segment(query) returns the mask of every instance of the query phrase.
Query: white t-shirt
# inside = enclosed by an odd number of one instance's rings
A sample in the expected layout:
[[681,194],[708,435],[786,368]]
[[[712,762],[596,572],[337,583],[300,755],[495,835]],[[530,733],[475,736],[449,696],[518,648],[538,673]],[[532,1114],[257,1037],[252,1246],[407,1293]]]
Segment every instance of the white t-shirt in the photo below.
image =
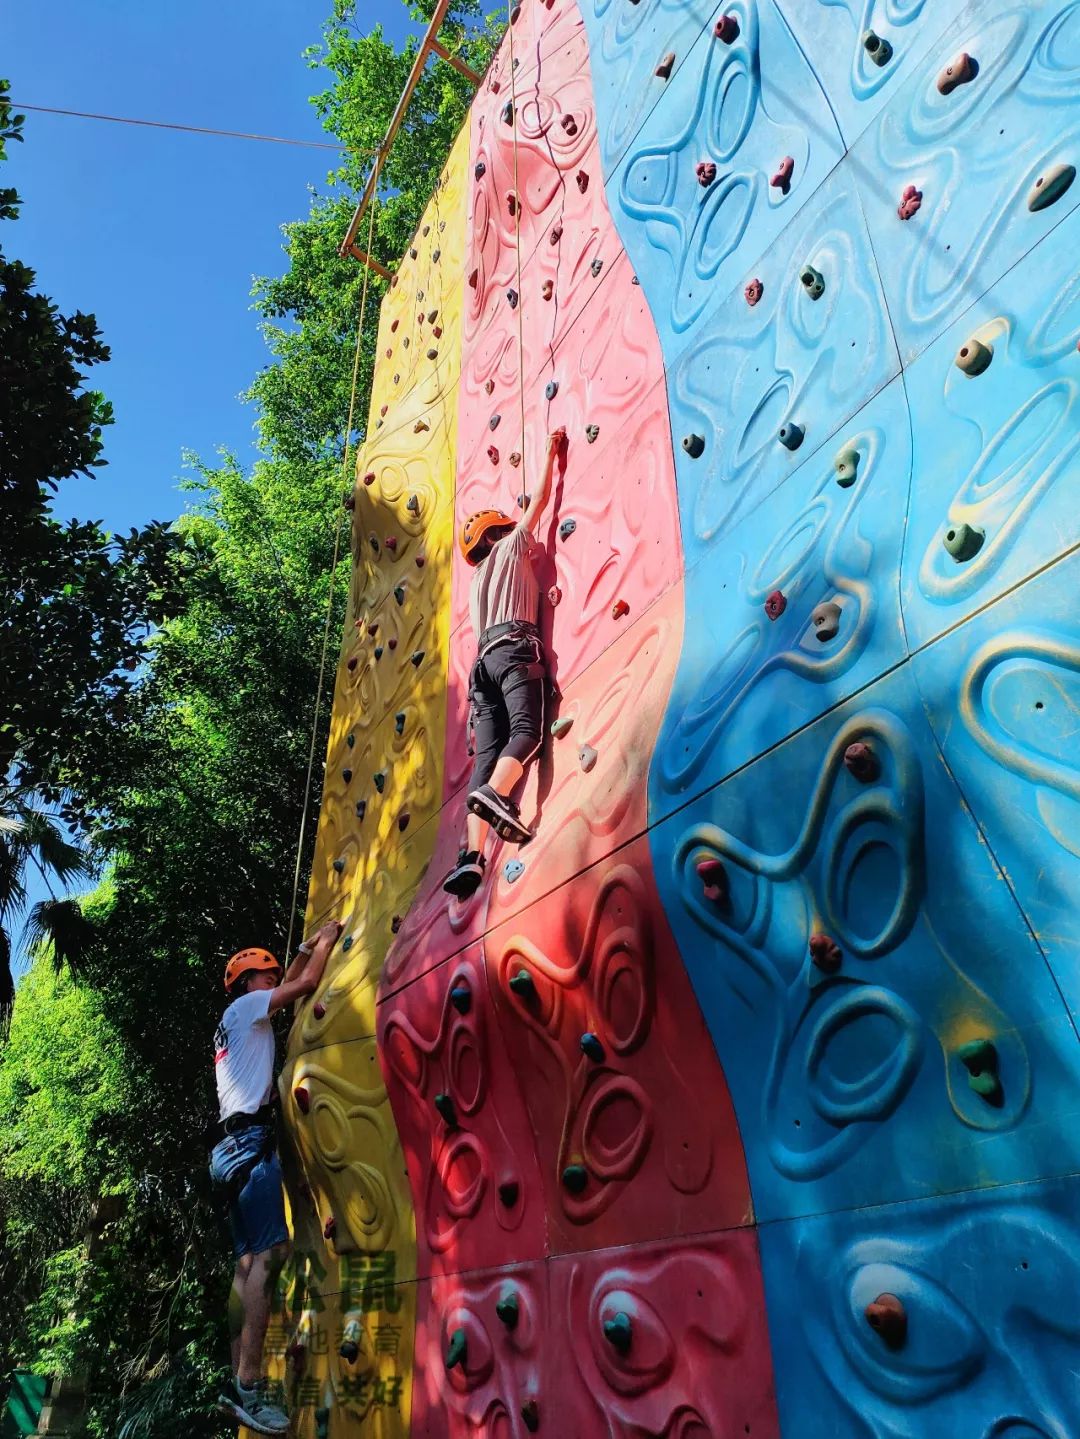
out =
[[488,629],[513,620],[537,624],[539,602],[539,584],[533,564],[540,557],[541,548],[525,525],[519,522],[505,537],[496,543],[476,568],[471,581],[470,600],[470,618],[477,640]]
[[272,1087],[275,1046],[269,1008],[272,990],[257,990],[239,997],[226,1008],[215,1035],[215,1072],[221,1120],[239,1113],[254,1113],[269,1099]]

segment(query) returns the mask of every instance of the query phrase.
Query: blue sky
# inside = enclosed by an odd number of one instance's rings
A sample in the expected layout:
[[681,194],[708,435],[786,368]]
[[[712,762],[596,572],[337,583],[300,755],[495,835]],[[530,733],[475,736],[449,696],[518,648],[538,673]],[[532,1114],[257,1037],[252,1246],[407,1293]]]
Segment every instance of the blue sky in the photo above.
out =
[[[28,113],[23,146],[11,145],[3,183],[16,186],[24,201],[20,220],[3,228],[6,251],[37,270],[39,287],[63,308],[95,312],[114,357],[92,377],[113,403],[117,421],[106,436],[108,465],[93,480],[74,479],[63,486],[55,512],[100,520],[113,530],[177,515],[185,504],[175,487],[187,448],[212,459],[219,445],[253,459],[253,410],[236,399],[267,358],[249,296],[252,275],[282,271],[280,225],[307,212],[307,186],[321,184],[335,157],[328,152]],[[144,0],[50,0],[50,4],[7,4],[0,27],[0,68],[18,102],[327,141],[307,98],[326,83],[300,56],[318,38],[331,0],[190,0],[170,5]],[[365,25],[381,22],[398,42],[412,26],[402,0],[360,0]]]

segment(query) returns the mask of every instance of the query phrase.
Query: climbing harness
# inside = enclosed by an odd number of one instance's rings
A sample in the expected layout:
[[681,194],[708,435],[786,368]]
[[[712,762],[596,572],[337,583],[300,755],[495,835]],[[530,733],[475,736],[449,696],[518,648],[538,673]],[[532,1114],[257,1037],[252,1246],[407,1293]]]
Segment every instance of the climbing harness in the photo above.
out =
[[[329,590],[303,800],[300,829],[297,846],[286,953],[291,953],[295,926],[296,910],[315,756],[332,620],[337,569],[344,518],[348,511],[343,509],[339,512],[335,532]],[[343,477],[348,484],[350,478],[351,447],[370,274],[370,269],[365,265],[355,344],[349,408],[344,438]],[[374,229],[375,207],[372,202],[369,218],[368,254],[371,250]],[[383,155],[381,147],[375,158],[374,185],[377,186]]]

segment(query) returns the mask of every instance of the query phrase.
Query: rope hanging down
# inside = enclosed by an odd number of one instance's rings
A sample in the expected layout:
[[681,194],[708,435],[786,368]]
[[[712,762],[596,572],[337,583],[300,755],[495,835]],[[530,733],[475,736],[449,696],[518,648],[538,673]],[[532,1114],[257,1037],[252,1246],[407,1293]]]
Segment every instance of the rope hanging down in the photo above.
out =
[[[334,541],[329,591],[309,752],[290,910],[286,958],[292,954],[298,894],[317,738],[333,612],[336,577],[342,531],[347,511],[340,509],[338,515]],[[355,344],[348,418],[344,436],[343,479],[350,484],[350,457],[370,272],[365,265]],[[375,207],[371,205],[367,246],[369,254],[372,247]],[[375,158],[375,183],[376,187],[383,156],[380,148]]]
[[515,0],[508,0],[508,20],[512,123],[514,215],[516,254],[518,341],[519,398],[521,435],[521,508],[524,513],[527,503],[526,464],[526,432],[524,382],[523,312],[525,297],[522,283],[521,228],[522,204],[519,183],[518,112],[516,90],[516,70],[513,41]]

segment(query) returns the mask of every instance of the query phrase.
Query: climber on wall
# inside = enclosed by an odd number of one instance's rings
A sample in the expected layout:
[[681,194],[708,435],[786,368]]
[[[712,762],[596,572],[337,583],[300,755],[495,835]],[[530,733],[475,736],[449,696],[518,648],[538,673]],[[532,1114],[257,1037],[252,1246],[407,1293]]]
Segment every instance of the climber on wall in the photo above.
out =
[[521,845],[532,837],[511,797],[528,763],[541,748],[547,668],[538,626],[539,584],[533,566],[543,553],[534,536],[549,496],[557,451],[567,436],[564,428],[549,435],[544,476],[518,523],[500,511],[488,510],[470,516],[461,528],[460,547],[466,562],[474,568],[470,591],[470,619],[477,642],[477,657],[471,672],[469,693],[476,759],[466,802],[468,813],[465,847],[442,885],[446,891],[460,898],[471,896],[482,883],[485,868],[484,843],[489,825],[504,839]]
[[266,949],[241,950],[228,961],[224,984],[229,1001],[215,1035],[215,1071],[220,1117],[212,1128],[211,1175],[228,1202],[236,1263],[229,1308],[233,1379],[218,1400],[218,1407],[259,1434],[284,1434],[290,1422],[284,1411],[267,1401],[260,1376],[274,1280],[287,1255],[288,1241],[272,1099],[275,1046],[270,1016],[315,991],[343,926],[332,920],[301,945],[283,977],[280,964]]

